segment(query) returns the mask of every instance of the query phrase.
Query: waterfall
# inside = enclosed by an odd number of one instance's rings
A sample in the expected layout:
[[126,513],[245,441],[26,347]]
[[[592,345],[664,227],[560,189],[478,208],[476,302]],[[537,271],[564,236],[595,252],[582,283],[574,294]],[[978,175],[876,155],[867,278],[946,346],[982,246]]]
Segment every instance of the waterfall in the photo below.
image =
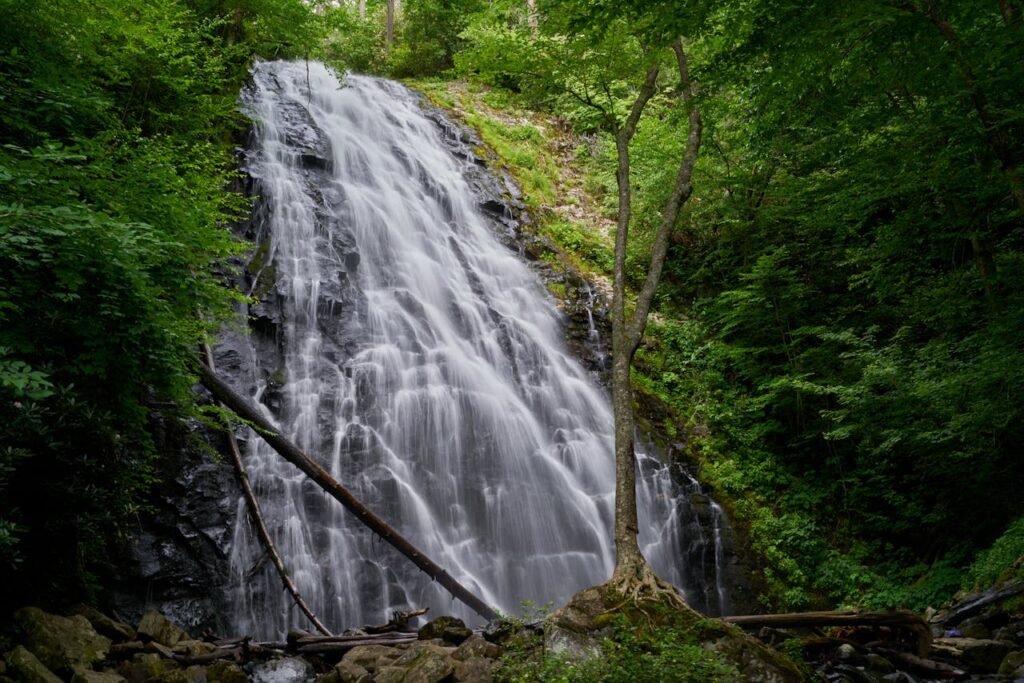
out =
[[[268,419],[463,584],[502,611],[518,614],[522,600],[563,601],[579,588],[606,580],[613,569],[613,421],[608,395],[567,351],[560,314],[535,271],[496,238],[496,223],[482,211],[438,125],[423,114],[417,96],[396,82],[351,75],[341,81],[320,63],[258,63],[242,99],[257,128],[247,156],[247,170],[259,188],[251,292],[260,302],[245,311],[254,332],[239,341],[231,370],[234,385],[260,403]],[[475,623],[479,619],[322,493],[250,432],[243,436],[245,462],[270,528],[299,591],[332,629],[384,622],[396,608],[431,607],[430,615],[455,614]],[[307,628],[263,554],[241,502],[231,550],[235,632],[278,637],[291,627]],[[657,570],[691,597],[705,592],[684,569],[687,528],[679,515],[679,495],[661,462],[642,456],[640,495],[641,544]]]

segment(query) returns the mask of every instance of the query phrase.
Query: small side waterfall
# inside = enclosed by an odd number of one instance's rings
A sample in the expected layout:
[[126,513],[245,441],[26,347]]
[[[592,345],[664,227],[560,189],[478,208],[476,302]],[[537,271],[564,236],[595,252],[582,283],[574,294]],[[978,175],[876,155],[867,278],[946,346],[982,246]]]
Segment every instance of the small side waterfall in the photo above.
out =
[[[242,100],[256,123],[255,141],[248,152],[248,169],[259,189],[251,288],[259,303],[246,312],[254,332],[221,354],[239,389],[261,403],[268,418],[363,500],[465,585],[502,611],[517,613],[522,600],[558,601],[609,576],[613,566],[613,424],[608,396],[566,349],[560,315],[535,272],[499,241],[435,123],[423,115],[416,96],[397,83],[354,75],[340,81],[321,64],[259,63]],[[385,621],[393,608],[430,606],[431,612],[477,619],[388,546],[383,544],[250,433],[244,442],[247,467],[276,541],[302,594],[323,620],[335,629]],[[667,468],[651,456],[641,455],[641,545],[659,573],[680,586],[696,607],[718,611],[725,589],[706,586],[702,572],[688,569],[698,552],[716,558],[710,538],[693,528],[685,491],[674,484]],[[262,553],[241,503],[232,548],[234,631],[272,638],[303,624]]]

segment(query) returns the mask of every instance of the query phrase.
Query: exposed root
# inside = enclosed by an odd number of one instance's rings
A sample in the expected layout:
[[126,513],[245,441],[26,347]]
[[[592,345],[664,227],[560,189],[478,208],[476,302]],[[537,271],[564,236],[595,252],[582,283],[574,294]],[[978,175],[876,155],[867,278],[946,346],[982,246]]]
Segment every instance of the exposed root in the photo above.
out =
[[646,617],[650,625],[654,625],[655,611],[665,609],[690,611],[690,608],[676,587],[658,576],[646,562],[640,562],[630,567],[618,568],[613,576],[605,585],[606,595],[620,599],[619,603],[607,609],[606,613],[618,611],[632,606]]

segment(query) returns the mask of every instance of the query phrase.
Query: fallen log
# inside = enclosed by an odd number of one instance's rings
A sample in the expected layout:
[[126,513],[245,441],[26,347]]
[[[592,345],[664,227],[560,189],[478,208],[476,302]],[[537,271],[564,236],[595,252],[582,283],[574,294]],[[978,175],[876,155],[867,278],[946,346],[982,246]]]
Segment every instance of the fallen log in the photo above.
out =
[[392,632],[397,631],[404,631],[408,628],[408,624],[410,620],[416,617],[421,616],[429,611],[429,607],[407,611],[394,611],[391,618],[386,624],[380,625],[365,626],[363,629],[367,634],[375,634]]
[[1019,581],[1006,586],[1000,589],[985,593],[965,601],[955,606],[946,613],[940,613],[936,615],[936,620],[947,626],[956,626],[966,619],[978,614],[990,605],[1024,593],[1024,581]]
[[[296,585],[290,576],[269,532],[242,460],[236,437],[230,425],[225,420],[225,429],[231,454],[232,463],[259,538],[276,569],[286,590],[290,593],[297,607],[324,636],[333,635],[317,617],[301,596]],[[203,348],[207,364],[211,370],[214,366],[213,356],[208,344],[203,343]],[[218,401],[218,405],[224,406],[223,402]]]
[[303,645],[298,646],[296,652],[300,654],[337,654],[346,652],[356,647],[364,645],[380,645],[391,646],[415,642],[417,641],[416,634],[410,634],[410,637],[399,639],[392,639],[384,641],[377,639],[366,639],[341,642],[320,642]]
[[199,369],[202,382],[218,400],[240,417],[256,427],[258,433],[275,451],[305,474],[323,490],[337,500],[382,539],[394,547],[449,592],[487,620],[491,620],[497,617],[495,610],[480,599],[364,505],[346,488],[339,483],[325,470],[290,441],[279,434],[274,426],[269,423],[256,408],[219,378],[213,370],[204,363],[199,363]]
[[901,628],[910,631],[916,639],[916,652],[922,656],[927,654],[930,646],[931,636],[927,623],[921,615],[907,610],[893,610],[881,612],[843,611],[747,615],[723,617],[722,621],[738,625],[742,628],[758,628],[766,626],[777,628],[813,628],[835,626],[861,626]]
[[361,634],[346,636],[336,636],[328,637],[311,635],[294,639],[289,644],[294,647],[300,647],[308,645],[357,643],[362,644],[372,643],[381,644],[387,644],[393,642],[409,642],[417,639],[419,635],[415,632],[390,632],[385,634]]

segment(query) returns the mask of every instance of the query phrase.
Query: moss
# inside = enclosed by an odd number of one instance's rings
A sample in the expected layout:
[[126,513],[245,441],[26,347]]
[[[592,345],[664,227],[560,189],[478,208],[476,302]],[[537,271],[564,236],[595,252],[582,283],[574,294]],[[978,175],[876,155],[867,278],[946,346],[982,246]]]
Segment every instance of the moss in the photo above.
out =
[[565,283],[553,281],[547,283],[547,288],[557,299],[564,300],[566,296],[567,289]]
[[579,205],[579,199],[568,193],[564,162],[556,151],[557,138],[544,132],[555,127],[536,113],[517,106],[511,94],[472,83],[425,81],[411,81],[410,85],[422,91],[435,104],[453,111],[478,132],[485,145],[474,151],[483,158],[497,157],[497,165],[513,175],[522,188],[524,203],[537,215],[537,233],[550,237],[560,251],[554,258],[583,273],[610,274],[613,264],[613,253],[609,238],[593,228],[593,222],[583,215],[569,219],[560,217],[555,208]]

